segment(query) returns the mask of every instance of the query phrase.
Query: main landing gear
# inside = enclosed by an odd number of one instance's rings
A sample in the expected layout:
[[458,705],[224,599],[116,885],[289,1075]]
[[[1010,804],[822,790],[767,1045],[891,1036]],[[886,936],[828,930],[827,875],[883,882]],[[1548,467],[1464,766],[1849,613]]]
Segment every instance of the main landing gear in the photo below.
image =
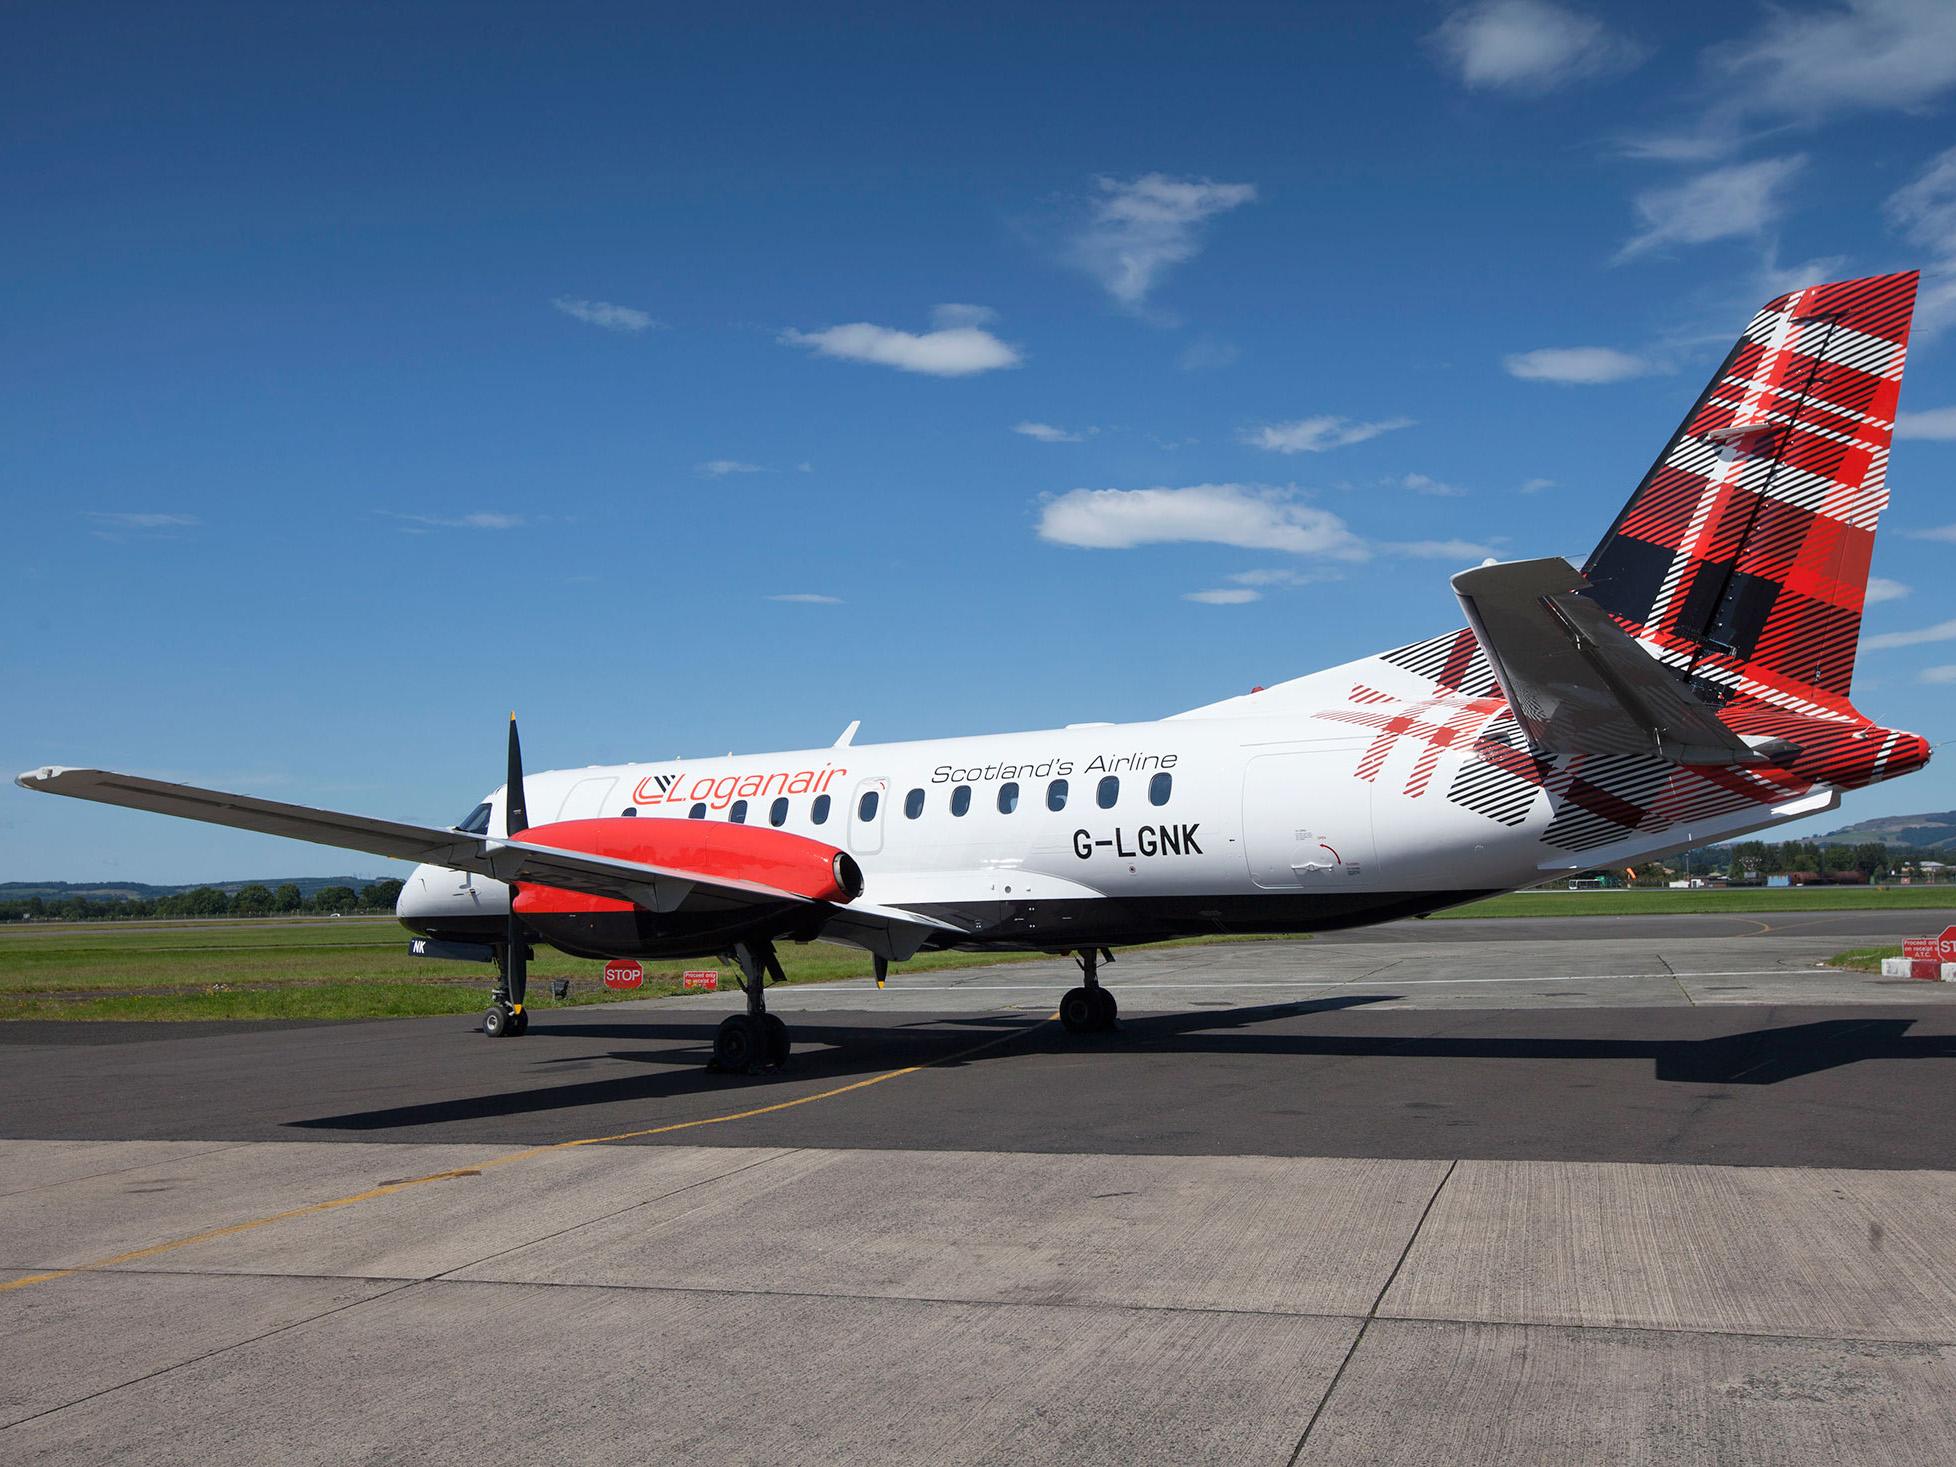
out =
[[766,1012],[763,990],[767,977],[778,983],[786,982],[772,942],[765,940],[735,944],[732,955],[740,970],[740,985],[747,998],[747,1012],[724,1019],[715,1037],[713,1067],[726,1073],[751,1073],[785,1065],[791,1049],[787,1025],[778,1017]]
[[1110,948],[1082,948],[1075,953],[1075,959],[1083,974],[1084,984],[1067,992],[1060,1002],[1059,1017],[1068,1031],[1076,1034],[1110,1029],[1118,1017],[1118,1005],[1114,995],[1098,983],[1097,968],[1101,959],[1111,964],[1114,960]]
[[497,947],[499,969],[498,983],[482,1022],[482,1032],[489,1038],[520,1037],[526,1033],[529,1025],[529,1016],[524,1004],[527,987],[527,961],[529,954],[527,944],[520,940],[513,940]]

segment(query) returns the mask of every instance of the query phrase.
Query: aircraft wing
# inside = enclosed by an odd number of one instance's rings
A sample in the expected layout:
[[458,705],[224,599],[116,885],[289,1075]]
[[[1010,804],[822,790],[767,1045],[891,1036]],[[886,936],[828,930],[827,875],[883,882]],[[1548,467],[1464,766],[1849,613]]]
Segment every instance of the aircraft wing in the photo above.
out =
[[629,901],[657,912],[669,912],[690,901],[719,898],[731,905],[764,901],[812,904],[807,897],[758,883],[655,866],[516,840],[508,840],[343,813],[101,770],[48,767],[16,777],[21,787],[343,848],[396,859],[447,867],[501,880],[527,882]]
[[1582,594],[1590,583],[1563,559],[1551,558],[1479,567],[1453,576],[1452,585],[1518,721],[1536,746],[1559,753],[1609,755],[1641,754],[1684,764],[1727,766],[1760,763],[1768,759],[1720,722],[1714,711],[1637,643],[1596,602]]

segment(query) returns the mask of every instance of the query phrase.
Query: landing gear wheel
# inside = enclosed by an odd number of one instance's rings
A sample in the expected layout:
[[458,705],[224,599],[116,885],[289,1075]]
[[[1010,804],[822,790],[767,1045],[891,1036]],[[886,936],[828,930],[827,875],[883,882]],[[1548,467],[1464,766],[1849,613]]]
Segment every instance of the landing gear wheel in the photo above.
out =
[[1062,1023],[1069,1032],[1076,1034],[1090,1032],[1100,1027],[1100,1005],[1094,1000],[1094,991],[1084,987],[1076,987],[1065,994],[1060,1002],[1059,1015]]
[[527,1010],[511,1014],[508,1033],[515,1037],[520,1037],[527,1033],[529,1025],[529,1014]]
[[758,1061],[762,1047],[754,1025],[746,1014],[731,1016],[724,1020],[717,1031],[714,1046],[714,1064],[720,1070],[737,1073],[745,1072]]
[[766,1061],[771,1067],[779,1068],[785,1065],[791,1048],[788,1030],[783,1020],[771,1013],[764,1017]]
[[1118,1016],[1118,1004],[1113,993],[1104,987],[1097,986],[1088,990],[1095,1002],[1097,1015],[1096,1027],[1102,1029],[1112,1028]]
[[485,1036],[492,1039],[504,1037],[510,1030],[512,1016],[509,1010],[501,1003],[491,1005],[484,1015],[482,1023],[482,1031]]

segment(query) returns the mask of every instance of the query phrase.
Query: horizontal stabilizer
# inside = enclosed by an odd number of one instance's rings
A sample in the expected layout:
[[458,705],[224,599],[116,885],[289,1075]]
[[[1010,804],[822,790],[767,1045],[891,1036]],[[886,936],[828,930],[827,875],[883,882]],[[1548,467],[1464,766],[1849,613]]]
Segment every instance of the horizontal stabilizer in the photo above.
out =
[[1588,596],[1589,582],[1566,561],[1552,558],[1479,567],[1453,576],[1452,584],[1517,720],[1537,748],[1563,754],[1653,756],[1680,764],[1734,766],[1768,761],[1716,718],[1716,713],[1628,635]]

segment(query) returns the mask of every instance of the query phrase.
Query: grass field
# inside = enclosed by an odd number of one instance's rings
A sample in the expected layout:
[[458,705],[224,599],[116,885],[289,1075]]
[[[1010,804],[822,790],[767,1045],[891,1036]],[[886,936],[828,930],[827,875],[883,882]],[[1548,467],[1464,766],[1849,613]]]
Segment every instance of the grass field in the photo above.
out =
[[[484,1008],[495,976],[492,966],[417,959],[407,954],[407,933],[391,917],[151,923],[27,924],[0,927],[0,1019],[190,1019],[357,1018],[473,1012]],[[530,971],[529,1002],[538,1009],[683,994],[679,979],[686,968],[718,968],[724,987],[733,988],[733,969],[717,962],[647,963],[643,988],[615,994],[601,986],[601,964],[540,949]],[[819,982],[871,974],[871,958],[852,949],[823,944],[787,945],[780,954],[789,982]],[[897,973],[1011,960],[989,955],[953,953],[921,955]],[[548,980],[563,977],[573,981],[568,1000],[551,999]]]
[[1866,888],[1842,887],[1715,889],[1673,891],[1668,889],[1628,889],[1593,891],[1537,890],[1505,894],[1434,914],[1433,920],[1509,917],[1533,918],[1568,916],[1751,913],[1858,910],[1956,910],[1956,886]]
[[[407,955],[407,934],[390,916],[122,923],[49,923],[0,925],[0,1020],[38,1018],[180,1020],[213,1019],[343,1019],[475,1012],[485,1007],[494,976],[490,966],[424,960]],[[1437,919],[1956,908],[1956,887],[1709,890],[1534,891],[1504,895],[1435,915]],[[712,960],[647,965],[643,988],[616,994],[601,986],[601,965],[541,948],[531,970],[530,1001],[537,1009],[684,995],[679,979],[686,968],[720,968],[724,986],[733,987],[733,969]],[[855,950],[825,944],[787,945],[780,952],[789,982],[807,983],[870,975],[871,960]],[[924,954],[895,973],[1012,961],[1018,955]],[[552,978],[572,980],[568,1000],[550,998]]]
[[1828,966],[1866,972],[1879,972],[1883,958],[1902,956],[1900,945],[1856,949],[1834,955],[1826,961]]

